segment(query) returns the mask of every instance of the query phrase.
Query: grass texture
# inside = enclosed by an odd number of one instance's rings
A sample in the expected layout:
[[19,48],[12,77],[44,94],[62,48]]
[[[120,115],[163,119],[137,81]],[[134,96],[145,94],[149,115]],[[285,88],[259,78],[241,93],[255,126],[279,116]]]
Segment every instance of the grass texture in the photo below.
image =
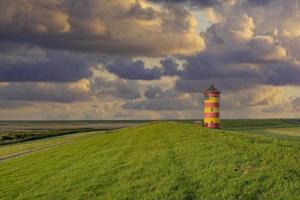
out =
[[[210,199],[299,199],[300,193],[300,143],[289,141],[281,141],[270,138],[256,137],[250,137],[246,134],[240,134],[236,131],[222,130],[210,130],[202,128],[194,124],[170,122],[160,122],[117,130],[109,134],[87,133],[89,137],[80,137],[62,145],[0,162],[0,199],[103,199],[107,200],[112,199]],[[16,148],[9,145],[0,150],[4,152],[11,152],[10,148]]]

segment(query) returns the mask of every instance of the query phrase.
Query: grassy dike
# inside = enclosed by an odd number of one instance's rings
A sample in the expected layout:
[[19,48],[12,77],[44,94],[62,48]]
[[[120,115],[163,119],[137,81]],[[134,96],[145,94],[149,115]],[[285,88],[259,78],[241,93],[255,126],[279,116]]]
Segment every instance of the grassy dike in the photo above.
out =
[[138,199],[299,199],[300,193],[300,144],[288,141],[280,141],[269,138],[251,137],[234,132],[221,130],[207,130],[193,124],[169,122],[161,122],[118,130],[108,134],[93,134],[53,148],[10,159],[0,162],[0,199]]

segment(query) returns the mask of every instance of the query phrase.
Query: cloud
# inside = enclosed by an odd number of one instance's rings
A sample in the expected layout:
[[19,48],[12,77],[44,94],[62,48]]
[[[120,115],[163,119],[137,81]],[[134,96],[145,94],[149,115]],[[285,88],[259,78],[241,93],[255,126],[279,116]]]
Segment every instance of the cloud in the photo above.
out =
[[300,78],[299,80],[300,74],[300,64],[284,62],[277,62],[279,63],[274,63],[264,66],[263,66],[266,79],[264,83],[264,84],[271,85],[279,86],[284,85],[292,85],[299,86],[300,84]]
[[150,87],[145,93],[145,97],[148,97],[145,99],[140,100],[125,102],[127,103],[123,104],[122,108],[132,110],[130,109],[139,110],[149,110],[156,111],[177,110],[191,110],[197,108],[197,102],[195,102],[193,98],[188,94],[181,93],[177,91],[170,89],[169,89],[162,91],[161,89]]
[[149,99],[153,99],[161,97],[163,93],[163,91],[160,87],[154,86],[149,86],[146,91],[145,90],[144,96]]
[[227,95],[229,94],[225,94],[224,101],[224,107],[225,109],[237,107],[241,108],[245,108],[261,106],[287,105],[287,98],[286,98],[282,88],[279,88],[271,86],[256,86],[256,87],[248,89],[241,91],[240,92],[233,95],[233,94]]
[[10,49],[10,48],[0,51],[0,81],[5,82],[74,82],[80,80],[84,78],[88,78],[92,76],[92,72],[90,69],[90,63],[83,58],[82,56],[65,52],[46,51],[39,48],[26,45],[17,45]]
[[116,80],[109,80],[103,77],[97,77],[94,82],[92,88],[94,94],[100,99],[104,98],[108,96],[113,97],[111,98],[131,99],[136,99],[141,97],[141,96],[138,85],[135,82],[118,79]]
[[29,1],[22,0],[14,1],[4,0],[0,2],[1,13],[0,16],[0,26],[2,35],[7,35],[13,33],[18,33],[22,32],[27,35],[29,35],[32,33],[65,33],[70,31],[71,27],[68,14],[64,12],[62,8],[58,7],[61,5],[60,1],[41,1],[27,0]]
[[[289,0],[289,6],[281,1],[272,1],[258,6],[248,2],[237,2],[231,6],[218,4],[211,7],[221,18],[219,22],[212,24],[203,35],[205,39],[207,49],[195,56],[186,57],[183,66],[183,70],[176,84],[176,90],[187,92],[198,92],[204,89],[204,86],[212,82],[220,86],[222,90],[231,91],[255,87],[259,85],[284,86],[287,85],[300,85],[299,79],[300,73],[300,64],[296,46],[297,42],[297,29],[290,23],[299,18],[295,8],[299,8],[296,1]],[[279,10],[279,12],[274,12],[274,10]]]
[[214,6],[212,5],[222,2],[219,0],[149,0],[156,3],[170,3],[181,4],[185,4],[191,6],[196,6],[205,7]]
[[23,65],[24,63],[29,64],[39,62],[44,62],[48,61],[46,52],[42,49],[38,47],[26,44],[20,44],[8,43],[2,42],[0,48],[0,64],[3,65],[10,65],[22,63]]
[[259,63],[286,60],[288,56],[286,48],[281,43],[272,33],[259,34],[255,33],[256,27],[253,17],[247,15],[243,13],[238,18],[236,15],[228,16],[224,22],[215,24],[208,28],[207,32],[205,34],[206,41],[208,48],[204,53],[209,53],[215,56],[216,60],[220,60],[224,62],[239,63]]
[[171,5],[159,6],[153,6],[143,0],[139,1],[131,0],[126,1],[120,0],[109,1],[103,0],[72,1],[73,0],[51,1],[22,0],[16,1],[2,0],[0,4],[0,42],[8,41],[18,43],[29,43],[47,48],[68,50],[78,52],[89,52],[107,54],[113,54],[153,56],[173,54],[187,55],[196,53],[204,49],[204,44],[203,39],[197,32],[196,18],[183,7]]
[[144,62],[140,60],[136,61],[132,61],[127,59],[119,59],[121,60],[117,60],[112,63],[107,65],[106,68],[109,72],[116,74],[118,77],[127,79],[138,80],[153,80],[160,79],[163,74],[162,70],[160,68],[156,67],[155,67],[151,69],[145,68],[145,66]]
[[162,64],[163,70],[163,74],[166,76],[179,76],[181,74],[182,70],[179,69],[179,65],[180,66],[174,58],[167,58],[160,61],[161,66]]
[[261,6],[265,5],[269,3],[279,1],[277,0],[248,0],[249,3],[253,5],[260,6]]
[[14,110],[26,107],[30,107],[34,105],[33,104],[32,102],[16,101],[4,100],[0,100],[0,106],[1,110]]
[[43,82],[37,83],[11,83],[6,86],[0,88],[0,102],[5,101],[19,102],[24,101],[26,106],[26,102],[50,102],[67,103],[71,103],[81,101],[86,101],[90,99],[89,86],[89,81],[85,79],[80,80],[80,81],[72,83],[47,83]]
[[167,58],[160,60],[160,65],[162,66],[146,67],[144,60],[132,60],[125,58],[118,59],[118,58],[112,61],[107,63],[105,67],[108,71],[116,75],[120,78],[134,80],[158,80],[165,76],[178,76],[182,74],[182,69],[180,69],[180,66],[174,58],[167,57]]
[[219,79],[199,80],[183,80],[181,79],[177,81],[175,86],[176,90],[187,93],[201,93],[205,90],[206,90],[209,85],[213,83],[220,91],[225,92],[232,92],[234,91],[238,93],[240,89],[241,90],[247,88],[251,88],[260,84],[253,82],[250,80],[245,80],[242,78],[229,78],[227,79]]
[[293,110],[297,112],[298,111],[299,113],[300,109],[300,97],[295,97],[297,98],[294,98],[291,102],[292,108],[295,109]]

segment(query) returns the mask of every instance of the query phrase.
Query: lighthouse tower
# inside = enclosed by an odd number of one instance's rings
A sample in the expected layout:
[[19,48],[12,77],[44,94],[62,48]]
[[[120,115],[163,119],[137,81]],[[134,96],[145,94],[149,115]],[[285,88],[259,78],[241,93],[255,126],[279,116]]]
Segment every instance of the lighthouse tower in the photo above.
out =
[[220,96],[220,92],[215,88],[213,84],[211,84],[211,86],[203,93],[205,98],[204,101],[204,127],[209,128],[219,129],[220,117],[219,102]]

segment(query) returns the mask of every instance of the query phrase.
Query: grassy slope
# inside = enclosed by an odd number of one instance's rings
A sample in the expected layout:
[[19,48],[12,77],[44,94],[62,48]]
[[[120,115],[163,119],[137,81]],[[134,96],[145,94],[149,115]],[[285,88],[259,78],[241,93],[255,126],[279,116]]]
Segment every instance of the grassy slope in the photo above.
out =
[[274,139],[285,140],[300,142],[300,119],[237,119],[231,120],[227,119],[222,121],[221,126],[222,129],[236,131],[239,133],[247,134],[249,136],[255,136],[253,137],[262,136],[269,137]]
[[55,146],[59,146],[66,143],[70,143],[74,141],[93,136],[95,133],[100,134],[106,133],[103,131],[98,131],[96,132],[88,132],[72,134],[65,135],[47,138],[36,140],[29,141],[21,143],[17,143],[8,145],[0,145],[0,160],[3,158],[14,155],[19,154],[25,153],[30,151],[34,151],[46,148]]
[[207,130],[191,124],[169,123],[165,122],[120,130],[108,135],[98,134],[75,141],[56,148],[8,160],[0,164],[0,199],[117,199],[240,199],[297,199],[300,195],[300,148],[298,143],[281,142],[270,139],[249,137],[226,131]]
[[300,127],[300,119],[222,119],[221,124],[222,129],[237,130],[243,130],[256,129],[275,128],[279,128],[296,127]]
[[300,127],[290,127],[288,128],[272,128],[258,129],[240,130],[237,132],[241,133],[246,134],[249,136],[251,136],[255,137],[260,136],[268,137],[279,140],[287,140],[289,141],[300,142]]
[[70,134],[83,132],[94,131],[101,131],[112,130],[120,128],[128,127],[147,122],[144,120],[137,121],[135,120],[114,120],[116,121],[108,120],[101,120],[99,121],[0,121],[0,145],[5,144],[9,144],[35,140],[45,138],[53,137]]

